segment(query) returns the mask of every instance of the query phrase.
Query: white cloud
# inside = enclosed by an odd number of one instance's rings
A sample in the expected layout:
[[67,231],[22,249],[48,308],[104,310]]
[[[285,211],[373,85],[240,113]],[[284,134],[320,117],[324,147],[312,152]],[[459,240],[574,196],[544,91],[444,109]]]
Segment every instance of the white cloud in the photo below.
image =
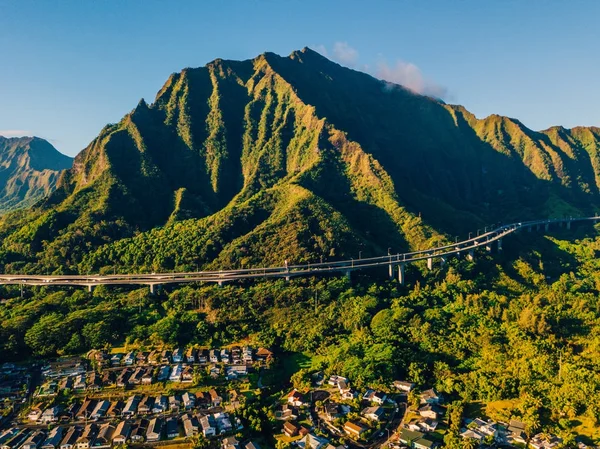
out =
[[359,54],[357,50],[352,47],[346,42],[336,42],[333,47],[333,55],[334,59],[343,64],[350,66],[354,66],[358,60]]
[[424,77],[420,69],[414,64],[401,60],[397,60],[395,64],[391,66],[386,62],[380,62],[374,75],[378,78],[391,83],[399,84],[414,92],[438,98],[444,98],[448,96],[447,88],[436,83]]
[[8,129],[6,130],[0,130],[0,136],[9,137],[33,136],[32,132],[28,130]]
[[[331,53],[331,58],[342,64],[365,72],[387,82],[401,85],[410,90],[416,93],[442,99],[448,98],[449,94],[447,88],[425,77],[418,66],[412,63],[399,59],[391,65],[382,59],[382,55],[378,53],[377,57],[380,62],[374,67],[367,64],[359,64],[359,52],[346,42],[339,41],[334,43]],[[315,51],[328,58],[330,53],[323,44],[315,46]]]

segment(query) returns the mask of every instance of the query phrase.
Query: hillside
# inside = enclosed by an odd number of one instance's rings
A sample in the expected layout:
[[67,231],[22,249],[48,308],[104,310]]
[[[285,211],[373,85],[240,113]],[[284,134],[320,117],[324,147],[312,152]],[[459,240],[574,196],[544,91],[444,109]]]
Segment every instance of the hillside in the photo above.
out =
[[55,186],[61,170],[70,168],[73,160],[59,152],[46,140],[34,137],[7,138],[0,136],[0,212],[29,207],[50,193]]
[[119,269],[148,270],[188,269],[198,267],[235,267],[355,256],[360,250],[365,255],[425,247],[492,222],[590,212],[599,204],[600,162],[598,158],[599,128],[554,128],[541,132],[532,131],[516,120],[498,116],[478,119],[460,106],[452,106],[333,63],[308,48],[283,58],[269,52],[247,61],[216,60],[203,67],[172,74],[150,105],[143,100],[117,124],[106,126],[59,179],[56,192],[30,212],[6,216],[0,226],[5,270],[96,271]]

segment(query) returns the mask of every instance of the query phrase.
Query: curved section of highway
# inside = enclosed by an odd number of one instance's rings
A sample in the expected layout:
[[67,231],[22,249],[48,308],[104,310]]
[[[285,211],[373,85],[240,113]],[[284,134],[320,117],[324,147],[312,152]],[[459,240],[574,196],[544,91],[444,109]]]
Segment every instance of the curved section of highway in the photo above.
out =
[[522,229],[542,229],[547,231],[550,226],[566,226],[569,230],[572,222],[595,222],[600,220],[599,216],[590,217],[536,220],[503,225],[472,238],[447,245],[420,251],[367,258],[345,260],[333,262],[303,264],[275,267],[234,270],[169,273],[98,275],[34,275],[0,274],[0,284],[34,285],[85,286],[90,290],[97,285],[148,285],[153,293],[155,285],[201,282],[214,282],[220,284],[237,280],[268,278],[283,278],[288,279],[300,276],[342,273],[349,276],[352,271],[367,268],[388,266],[390,278],[397,273],[399,282],[404,284],[404,268],[406,264],[426,260],[430,270],[435,259],[445,264],[447,257],[464,255],[470,258],[474,258],[474,251],[479,248],[484,248],[490,251],[494,242],[502,249],[502,238]]

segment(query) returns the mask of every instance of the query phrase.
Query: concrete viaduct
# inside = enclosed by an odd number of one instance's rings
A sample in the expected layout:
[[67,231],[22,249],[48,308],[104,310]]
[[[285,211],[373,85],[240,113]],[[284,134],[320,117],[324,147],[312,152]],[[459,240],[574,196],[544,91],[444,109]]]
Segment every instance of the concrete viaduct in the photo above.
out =
[[278,267],[255,268],[234,270],[139,274],[91,275],[36,275],[0,274],[0,285],[77,286],[87,287],[90,292],[96,285],[148,285],[152,294],[159,285],[201,282],[212,282],[220,284],[240,280],[275,278],[284,278],[288,280],[293,277],[341,273],[349,278],[354,270],[387,266],[390,278],[397,278],[400,284],[405,284],[405,268],[407,264],[425,260],[429,269],[433,268],[434,261],[438,261],[443,266],[451,256],[458,257],[462,255],[473,261],[476,250],[480,248],[491,252],[494,243],[501,252],[503,238],[517,231],[549,230],[550,226],[559,226],[570,230],[572,222],[595,222],[600,220],[600,216],[593,217],[550,219],[520,222],[501,226],[466,240],[430,249],[400,254],[345,260],[333,262],[301,264]]

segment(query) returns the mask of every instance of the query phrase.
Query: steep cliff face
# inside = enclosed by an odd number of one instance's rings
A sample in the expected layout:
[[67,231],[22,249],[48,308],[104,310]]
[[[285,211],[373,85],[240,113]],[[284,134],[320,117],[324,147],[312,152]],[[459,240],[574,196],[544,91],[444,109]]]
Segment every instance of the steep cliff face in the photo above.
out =
[[99,270],[118,265],[136,269],[166,269],[205,266],[235,267],[348,256],[425,247],[456,233],[496,221],[588,212],[599,203],[598,128],[552,129],[536,133],[515,120],[498,116],[479,119],[460,106],[449,105],[335,64],[307,48],[286,58],[267,53],[247,62],[216,60],[205,66],[171,75],[150,106],[143,100],[117,124],[106,126],[59,179],[56,192],[30,213],[5,217],[0,229],[8,269]]
[[7,138],[0,136],[0,212],[29,207],[53,191],[61,171],[71,167],[73,159],[60,153],[48,142],[42,139],[34,137]]

